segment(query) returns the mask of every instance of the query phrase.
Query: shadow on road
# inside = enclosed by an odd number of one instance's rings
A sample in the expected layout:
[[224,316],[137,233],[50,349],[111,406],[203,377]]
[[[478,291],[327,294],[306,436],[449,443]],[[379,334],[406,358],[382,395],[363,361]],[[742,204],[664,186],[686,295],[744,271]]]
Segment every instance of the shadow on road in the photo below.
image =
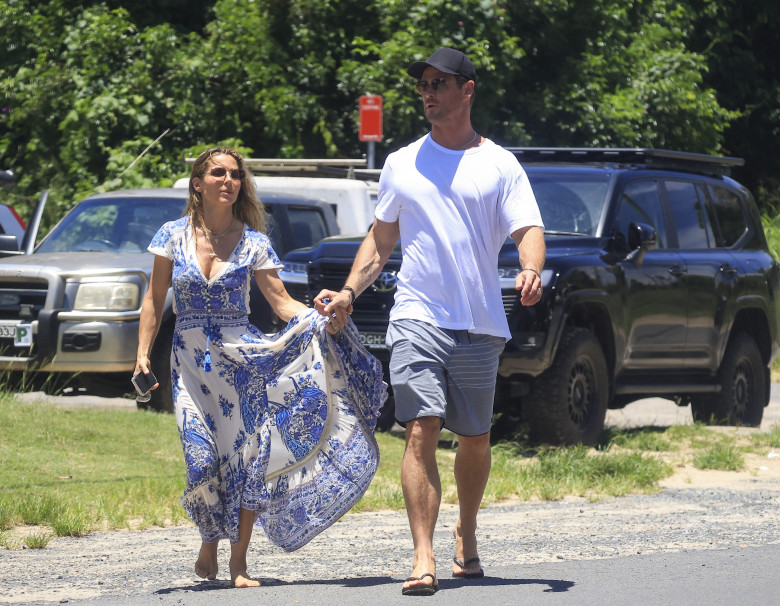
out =
[[[461,588],[490,587],[532,585],[546,585],[545,593],[557,593],[566,592],[574,586],[575,582],[556,579],[520,579],[496,577],[486,577],[482,579],[465,581],[457,579],[439,579],[440,590],[453,590]],[[336,585],[347,588],[368,588],[391,584],[400,584],[401,580],[383,575],[382,577],[367,577],[287,582],[282,580],[261,578],[262,586],[271,587],[330,586]],[[205,581],[192,585],[165,588],[155,591],[154,595],[167,595],[179,592],[194,592],[233,589],[229,581],[225,580]]]

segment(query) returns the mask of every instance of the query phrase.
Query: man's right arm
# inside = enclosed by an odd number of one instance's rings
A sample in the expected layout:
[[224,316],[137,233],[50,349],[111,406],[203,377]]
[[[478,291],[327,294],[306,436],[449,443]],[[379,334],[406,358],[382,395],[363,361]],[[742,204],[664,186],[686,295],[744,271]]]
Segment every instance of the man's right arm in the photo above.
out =
[[[356,299],[367,287],[375,281],[391,254],[399,238],[400,231],[398,222],[386,222],[375,219],[372,227],[358,250],[356,257],[349,275],[345,283],[345,289],[340,291],[323,290],[314,298],[315,308],[324,315],[328,315],[334,306],[349,307],[353,300],[353,292]],[[323,302],[326,297],[331,301],[326,306]]]

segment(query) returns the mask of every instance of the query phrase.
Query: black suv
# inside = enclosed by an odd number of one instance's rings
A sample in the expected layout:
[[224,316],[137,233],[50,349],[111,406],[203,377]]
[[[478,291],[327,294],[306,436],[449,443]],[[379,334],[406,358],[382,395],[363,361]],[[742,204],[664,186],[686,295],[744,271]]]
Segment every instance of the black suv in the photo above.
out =
[[[769,251],[755,201],[746,189],[727,176],[732,167],[742,165],[741,159],[650,149],[605,149],[509,148],[524,166],[540,206],[546,229],[547,259],[542,275],[544,290],[542,301],[531,307],[521,307],[513,281],[519,269],[515,245],[509,239],[498,256],[503,300],[512,336],[500,361],[496,397],[494,434],[507,436],[525,421],[534,439],[553,443],[594,443],[602,432],[606,410],[657,395],[692,407],[694,420],[752,426],[760,424],[770,394],[770,367],[778,351],[778,301],[780,267]],[[291,253],[285,259],[286,275],[296,278],[289,288],[300,298],[314,296],[322,287],[341,288],[361,240],[329,237],[313,248]],[[390,355],[383,342],[401,260],[398,246],[377,281],[356,302],[353,317],[365,344],[386,364]]]

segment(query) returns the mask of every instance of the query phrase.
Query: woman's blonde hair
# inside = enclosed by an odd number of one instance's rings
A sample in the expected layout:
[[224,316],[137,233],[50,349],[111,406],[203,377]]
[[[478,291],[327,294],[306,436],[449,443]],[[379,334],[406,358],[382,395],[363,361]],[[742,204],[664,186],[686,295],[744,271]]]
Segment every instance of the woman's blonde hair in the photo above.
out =
[[189,181],[189,197],[185,213],[190,219],[194,227],[199,227],[208,233],[208,229],[203,223],[203,207],[201,193],[195,190],[193,178],[203,178],[211,158],[216,155],[229,155],[235,159],[239,170],[244,171],[238,196],[233,206],[233,217],[260,233],[265,233],[266,227],[266,215],[265,210],[257,196],[253,176],[244,163],[242,156],[235,149],[224,147],[212,147],[200,154],[193,165]]

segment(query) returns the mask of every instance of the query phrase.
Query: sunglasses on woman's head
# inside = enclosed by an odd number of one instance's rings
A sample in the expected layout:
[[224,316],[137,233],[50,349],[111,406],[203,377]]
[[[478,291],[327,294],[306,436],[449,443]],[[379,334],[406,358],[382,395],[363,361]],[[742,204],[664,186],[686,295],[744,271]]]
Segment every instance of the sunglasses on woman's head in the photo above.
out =
[[210,175],[216,178],[223,178],[227,173],[232,180],[237,181],[243,180],[245,176],[245,171],[241,169],[233,169],[229,170],[223,167],[212,167],[209,172]]

